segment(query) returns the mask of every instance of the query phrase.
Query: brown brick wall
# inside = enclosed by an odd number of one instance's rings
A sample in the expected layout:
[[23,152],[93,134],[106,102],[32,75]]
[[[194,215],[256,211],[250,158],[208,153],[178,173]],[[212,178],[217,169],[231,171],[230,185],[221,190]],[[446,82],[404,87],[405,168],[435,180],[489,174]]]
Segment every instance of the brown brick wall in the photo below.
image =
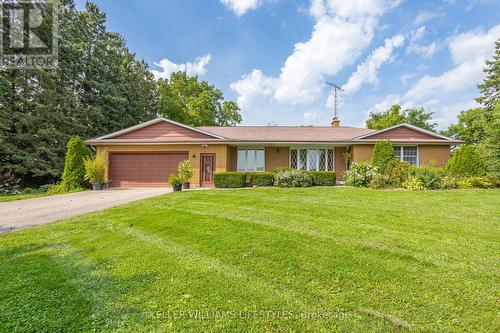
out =
[[372,157],[374,146],[375,145],[371,145],[367,144],[368,145],[353,145],[351,150],[352,152],[352,161],[355,162],[366,161],[370,161]]
[[448,145],[419,145],[419,165],[431,165],[439,167],[444,167],[451,155],[450,148],[452,148]]
[[289,167],[289,147],[265,147],[265,167],[266,171],[271,171],[279,167]]

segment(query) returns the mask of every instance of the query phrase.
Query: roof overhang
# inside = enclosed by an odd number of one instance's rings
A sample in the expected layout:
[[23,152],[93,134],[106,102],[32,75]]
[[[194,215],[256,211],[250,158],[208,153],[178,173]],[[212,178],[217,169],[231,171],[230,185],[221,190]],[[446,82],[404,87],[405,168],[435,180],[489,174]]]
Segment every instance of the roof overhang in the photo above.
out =
[[165,122],[191,130],[200,133],[213,137],[215,139],[226,139],[219,135],[197,128],[180,123],[163,117],[159,117],[149,121],[115,132],[93,139],[85,141],[86,143],[91,141],[95,142],[95,141],[112,139],[113,138],[145,127],[161,122]]
[[[389,131],[400,127],[405,127],[421,133],[428,134],[426,135],[432,136],[441,140],[444,140],[458,142],[462,140],[456,140],[425,129],[406,123],[402,123],[402,124],[395,125],[387,128],[372,132],[359,136],[354,138],[354,140],[360,140],[368,138],[374,135],[375,135]],[[375,140],[380,141],[380,138]]]

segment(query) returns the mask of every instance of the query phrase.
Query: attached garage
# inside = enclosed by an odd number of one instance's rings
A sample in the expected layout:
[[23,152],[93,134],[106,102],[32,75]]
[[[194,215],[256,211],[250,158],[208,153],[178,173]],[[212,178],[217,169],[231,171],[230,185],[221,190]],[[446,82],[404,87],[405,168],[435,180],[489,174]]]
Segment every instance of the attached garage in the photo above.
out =
[[188,159],[188,152],[160,152],[156,153],[110,153],[109,160],[109,169],[108,176],[111,187],[163,187],[168,186],[167,181],[169,176],[173,173],[177,173],[177,166],[179,162]]

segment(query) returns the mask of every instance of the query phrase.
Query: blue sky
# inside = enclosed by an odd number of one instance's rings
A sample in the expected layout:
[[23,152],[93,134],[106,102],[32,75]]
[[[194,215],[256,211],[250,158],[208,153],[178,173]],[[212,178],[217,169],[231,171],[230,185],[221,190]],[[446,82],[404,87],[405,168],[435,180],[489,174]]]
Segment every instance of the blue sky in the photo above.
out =
[[[369,112],[385,110],[395,102],[407,107],[422,106],[434,113],[441,130],[454,121],[459,111],[474,106],[474,98],[479,94],[476,86],[484,77],[482,70],[485,60],[491,58],[494,51],[494,41],[500,38],[500,2],[485,0],[390,1],[386,0],[198,0],[169,1],[147,0],[104,0],[96,2],[107,15],[108,30],[121,33],[127,41],[129,49],[147,62],[157,77],[166,77],[172,71],[182,69],[214,84],[224,92],[225,97],[238,101],[245,124],[312,125],[329,125],[333,113],[329,89],[322,81],[327,80],[342,85],[345,91],[341,96],[340,117],[343,125],[363,126]],[[85,1],[76,0],[78,7],[83,8]]]

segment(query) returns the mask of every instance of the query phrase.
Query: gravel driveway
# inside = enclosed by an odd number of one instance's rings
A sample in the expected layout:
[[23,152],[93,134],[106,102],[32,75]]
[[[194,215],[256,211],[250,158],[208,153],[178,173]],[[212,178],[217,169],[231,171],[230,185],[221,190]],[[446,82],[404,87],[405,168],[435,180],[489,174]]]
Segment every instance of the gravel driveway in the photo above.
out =
[[171,188],[114,188],[101,191],[88,191],[66,194],[20,200],[0,203],[0,234],[16,230],[52,222],[56,220],[62,219],[107,208],[134,201],[147,198],[171,192]]

